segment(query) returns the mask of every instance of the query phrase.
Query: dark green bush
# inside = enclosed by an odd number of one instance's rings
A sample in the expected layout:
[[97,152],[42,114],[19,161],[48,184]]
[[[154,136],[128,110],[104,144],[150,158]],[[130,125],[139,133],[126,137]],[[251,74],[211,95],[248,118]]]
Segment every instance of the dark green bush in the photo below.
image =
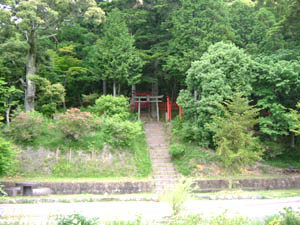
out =
[[5,138],[0,137],[0,177],[13,174],[16,168],[16,157],[18,152],[15,149],[12,144],[4,139]]
[[185,151],[185,146],[182,144],[172,144],[169,148],[169,154],[174,158],[178,157],[183,155]]
[[101,121],[101,125],[102,129],[105,134],[105,142],[114,147],[127,148],[131,146],[138,137],[144,133],[143,130],[141,122],[132,122],[127,120],[123,121],[114,117],[112,118],[107,117],[103,117]]
[[56,222],[57,220],[57,225],[95,225],[99,224],[98,222],[98,218],[87,218],[79,214],[71,214],[73,215],[63,216],[57,217]]
[[102,96],[97,99],[95,105],[91,107],[90,106],[91,111],[97,114],[98,115],[104,115],[110,117],[117,117],[121,119],[127,119],[131,116],[130,115],[129,111],[130,107],[129,101],[126,97],[122,96],[114,97],[111,95],[105,95],[107,96]]
[[6,131],[7,135],[11,137],[13,139],[18,143],[31,143],[38,137],[44,134],[45,130],[47,126],[47,121],[43,116],[43,115],[37,112],[22,112],[14,118],[12,120],[10,124],[10,126]]

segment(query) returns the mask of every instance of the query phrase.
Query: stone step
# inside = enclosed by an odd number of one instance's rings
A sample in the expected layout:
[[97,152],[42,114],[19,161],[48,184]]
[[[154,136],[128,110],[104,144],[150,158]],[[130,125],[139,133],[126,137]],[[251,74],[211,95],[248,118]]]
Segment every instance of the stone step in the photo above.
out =
[[154,181],[155,185],[156,185],[163,184],[161,185],[166,184],[175,184],[179,181],[176,179],[155,179]]
[[165,156],[151,156],[150,154],[150,157],[152,161],[152,162],[156,160],[159,161],[160,160],[164,160],[166,162],[171,162],[171,157]]
[[152,165],[156,167],[165,167],[174,168],[174,167],[173,163],[169,162],[168,163],[154,162]]
[[150,157],[152,161],[152,163],[153,165],[160,164],[162,165],[167,163],[171,163],[171,162],[170,158],[158,158],[152,159],[154,158]]
[[164,151],[166,152],[160,151],[150,151],[150,155],[155,156],[159,156],[166,157],[167,156],[171,158],[171,156],[168,152]]
[[165,143],[154,144],[150,142],[147,142],[149,147],[151,148],[149,149],[154,148],[164,148],[162,147],[166,148],[169,146],[167,145],[169,144]]
[[164,170],[154,170],[153,175],[154,176],[174,176],[179,174],[174,170],[168,170],[170,171]]
[[155,149],[150,149],[149,153],[152,155],[165,155],[170,156],[169,151],[168,153],[168,149],[157,148]]
[[154,137],[161,136],[165,137],[165,135],[164,131],[159,130],[153,131],[148,131],[146,130],[145,132],[147,136]]
[[164,154],[170,154],[168,152],[168,148],[156,147],[152,148],[150,148],[150,153],[157,154],[161,153]]
[[175,174],[169,174],[171,175],[168,174],[166,175],[154,175],[153,178],[155,180],[161,180],[159,179],[163,180],[167,180],[170,179],[171,180],[178,179],[178,176]]
[[157,173],[171,173],[169,172],[175,173],[177,172],[176,169],[171,167],[172,168],[168,167],[156,167],[152,165],[154,173],[158,175],[160,175]]

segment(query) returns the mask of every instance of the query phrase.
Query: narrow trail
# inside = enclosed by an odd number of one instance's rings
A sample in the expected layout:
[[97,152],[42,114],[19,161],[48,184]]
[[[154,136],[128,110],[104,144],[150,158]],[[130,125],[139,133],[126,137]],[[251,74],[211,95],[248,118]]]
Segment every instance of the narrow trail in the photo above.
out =
[[147,121],[145,125],[145,129],[147,142],[149,147],[149,152],[152,163],[153,171],[153,176],[155,187],[155,193],[162,193],[165,191],[171,190],[177,182],[178,177],[178,173],[175,168],[171,160],[171,157],[168,152],[168,144],[165,132],[164,124],[160,122]]

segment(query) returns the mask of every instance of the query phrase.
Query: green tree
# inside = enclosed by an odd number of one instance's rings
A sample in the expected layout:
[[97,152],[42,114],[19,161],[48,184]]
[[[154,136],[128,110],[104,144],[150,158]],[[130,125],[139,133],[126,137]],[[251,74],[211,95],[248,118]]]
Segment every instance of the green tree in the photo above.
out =
[[[115,9],[110,13],[108,15],[104,27],[103,31],[104,33],[102,38],[98,40],[91,55],[91,60],[95,63],[93,68],[97,68],[93,71],[104,80],[109,79],[113,81],[113,96],[117,96],[117,84],[120,86],[122,82],[130,85],[138,83],[140,79],[141,75],[141,70],[144,63],[140,56],[138,51],[134,45],[134,37],[129,32],[122,13],[119,10]],[[101,69],[99,72],[99,67]]]
[[239,47],[245,48],[250,42],[251,44],[250,38],[251,40],[251,34],[256,21],[255,22],[254,12],[255,12],[253,4],[245,3],[245,1],[238,0],[240,1],[234,1],[230,7],[229,6],[231,16],[229,18],[230,24],[234,31],[235,37],[232,41]]
[[261,159],[262,153],[262,147],[260,146],[259,137],[254,136],[254,126],[259,122],[259,109],[249,105],[249,100],[243,96],[241,92],[237,92],[228,100],[218,105],[222,112],[222,116],[213,116],[213,123],[209,124],[209,128],[214,134],[213,138],[217,148],[216,150],[218,155],[220,155],[225,167],[230,174],[238,173],[243,168],[252,164]]
[[[185,92],[181,92],[177,101],[179,105],[183,107],[183,111],[193,111],[193,107],[196,107],[196,114],[192,115],[192,114],[187,115],[187,120],[196,120],[193,122],[193,127],[197,126],[199,128],[194,130],[199,134],[195,135],[202,145],[208,145],[211,141],[211,133],[207,128],[207,124],[211,123],[211,116],[220,114],[220,111],[216,106],[225,100],[230,98],[240,86],[249,96],[252,90],[251,84],[254,78],[252,71],[255,62],[241,49],[237,48],[234,44],[220,42],[209,47],[207,52],[197,61],[193,62],[191,68],[188,70],[186,82],[188,87],[188,91],[196,90],[200,97],[196,100],[187,101],[188,96]],[[188,106],[189,101],[192,105]]]
[[37,76],[34,76],[30,77],[31,80],[35,85],[37,89],[36,109],[44,114],[44,115],[49,116],[53,115],[56,111],[59,105],[62,105],[64,101],[65,94],[65,90],[63,86],[59,83],[55,84],[51,84],[51,82],[45,78],[44,78]]
[[12,107],[17,105],[18,103],[18,97],[22,92],[21,90],[16,88],[14,85],[10,85],[2,79],[0,77],[0,116],[5,114],[7,125],[9,125],[10,119],[10,112]]
[[28,77],[36,75],[37,74],[37,60],[38,40],[55,36],[59,30],[59,24],[72,20],[79,16],[85,18],[93,18],[97,23],[103,18],[104,13],[101,9],[96,7],[96,3],[94,0],[70,1],[69,0],[59,1],[42,0],[32,1],[23,0],[19,1],[9,1],[9,0],[2,3],[0,10],[0,14],[4,14],[10,18],[8,21],[5,17],[0,17],[1,21],[0,25],[2,30],[8,29],[14,27],[14,31],[19,34],[24,36],[28,47],[26,59],[26,82],[24,104],[25,102],[25,110],[30,111],[34,110],[35,90],[35,86]]
[[0,137],[0,177],[2,177],[6,175],[12,175],[13,172],[15,172],[16,166],[16,159],[17,153],[18,153],[13,145],[4,139],[5,138]]
[[289,134],[290,121],[288,109],[295,109],[295,106],[299,100],[300,82],[299,76],[300,64],[298,60],[286,60],[292,57],[288,54],[292,52],[288,51],[279,51],[275,54],[270,56],[259,57],[255,60],[257,62],[255,71],[257,73],[255,81],[253,85],[255,95],[257,100],[257,104],[263,109],[265,113],[264,117],[260,121],[260,130],[264,133],[275,139],[279,136]]
[[177,76],[179,81],[183,82],[185,77],[185,72],[190,68],[192,61],[199,60],[203,53],[207,50],[209,46],[223,40],[230,40],[234,38],[233,31],[229,23],[229,10],[227,5],[221,0],[200,0],[196,1],[192,0],[180,0],[181,5],[182,6],[172,12],[172,21],[173,25],[170,29],[169,27],[172,38],[169,42],[169,55],[164,69],[174,76]]

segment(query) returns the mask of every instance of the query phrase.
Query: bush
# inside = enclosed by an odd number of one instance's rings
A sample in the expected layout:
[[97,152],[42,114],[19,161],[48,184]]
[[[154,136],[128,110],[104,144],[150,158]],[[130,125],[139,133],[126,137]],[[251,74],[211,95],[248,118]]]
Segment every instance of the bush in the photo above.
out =
[[122,96],[114,97],[111,95],[105,95],[107,96],[102,96],[96,100],[96,102],[94,106],[90,107],[91,111],[99,115],[104,115],[110,117],[116,116],[117,117],[121,119],[128,119],[130,115],[129,111],[130,107],[129,101],[126,97]]
[[185,146],[182,144],[172,144],[169,148],[169,154],[173,157],[171,158],[176,158],[182,156],[184,154],[185,150]]
[[265,224],[270,225],[299,225],[300,223],[300,217],[298,212],[292,211],[294,210],[290,207],[286,208],[284,208],[284,211],[279,213],[279,214],[268,217],[265,220]]
[[226,169],[232,174],[240,171],[243,167],[248,166],[261,159],[262,153],[262,149],[258,137],[254,137],[254,125],[258,123],[259,109],[249,105],[248,99],[242,96],[242,93],[238,92],[230,100],[223,103],[224,105],[219,104],[219,108],[223,111],[223,116],[213,116],[213,122],[209,127],[212,132],[214,132],[214,140],[217,146],[217,154],[220,155]]
[[193,183],[193,181],[191,180],[187,180],[181,179],[176,185],[174,189],[170,191],[166,190],[164,198],[165,198],[170,205],[172,209],[172,214],[173,216],[177,216],[184,208],[184,205],[190,196],[190,193],[192,189],[191,186]]
[[114,147],[127,148],[131,146],[136,140],[136,139],[144,133],[143,130],[141,122],[136,122],[126,121],[128,120],[122,121],[118,119],[114,118],[103,117],[101,121],[101,129],[102,127],[104,134],[105,132],[105,142]]
[[88,134],[92,131],[96,129],[99,124],[97,120],[88,112],[82,112],[78,109],[76,108],[72,108],[74,109],[70,109],[64,114],[60,114],[58,115],[54,118],[55,122],[55,128],[60,132],[64,134],[67,139],[74,140],[78,140],[82,137],[87,135]]
[[72,214],[72,215],[56,217],[58,218],[56,220],[58,225],[95,225],[99,224],[98,222],[98,218],[90,218],[90,219],[83,216],[79,214]]
[[31,143],[38,137],[44,133],[44,130],[46,126],[46,121],[44,117],[40,113],[36,112],[23,112],[19,114],[11,121],[10,126],[7,130],[7,134],[17,142],[22,143],[24,142]]
[[15,165],[17,161],[16,162],[16,157],[18,152],[14,149],[13,145],[1,137],[0,138],[0,177],[13,174],[16,168]]

